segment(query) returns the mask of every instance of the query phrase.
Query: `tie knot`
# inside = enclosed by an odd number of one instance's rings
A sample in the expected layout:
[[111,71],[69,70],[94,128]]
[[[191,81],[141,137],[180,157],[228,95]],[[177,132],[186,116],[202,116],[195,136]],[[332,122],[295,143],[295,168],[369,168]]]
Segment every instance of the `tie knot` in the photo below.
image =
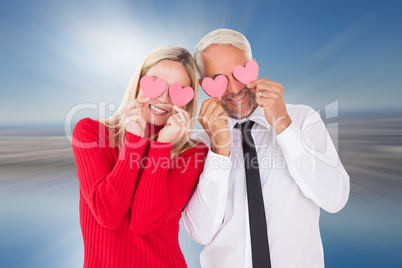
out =
[[240,124],[239,123],[235,123],[237,124],[233,127],[240,129],[243,134],[243,135],[248,132],[249,134],[250,132],[250,131],[253,125],[254,125],[254,121],[248,120]]

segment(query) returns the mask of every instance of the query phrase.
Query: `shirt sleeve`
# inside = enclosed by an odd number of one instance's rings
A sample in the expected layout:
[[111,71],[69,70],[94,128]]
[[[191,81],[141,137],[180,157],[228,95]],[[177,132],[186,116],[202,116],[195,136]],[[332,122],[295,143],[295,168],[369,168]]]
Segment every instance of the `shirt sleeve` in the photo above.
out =
[[340,160],[338,154],[323,122],[317,112],[310,108],[304,119],[299,125],[294,122],[291,123],[288,128],[278,135],[276,139],[284,154],[289,172],[299,186],[304,195],[312,200],[320,207],[329,212],[334,213],[342,209],[346,203],[348,199],[350,187],[349,182],[349,177]]
[[223,223],[227,200],[229,177],[232,163],[230,157],[220,155],[209,150],[204,167],[203,171],[196,189],[193,195],[186,206],[183,215],[183,225],[191,238],[198,243],[205,245],[212,241],[218,231]]
[[137,177],[139,169],[139,163],[144,153],[145,147],[149,144],[147,140],[128,132],[125,133],[126,136],[124,145],[121,150],[115,163],[111,158],[111,151],[115,149],[109,147],[111,146],[107,140],[106,127],[100,123],[88,118],[78,122],[73,131],[73,143],[72,145],[76,163],[80,190],[97,222],[102,226],[111,229],[116,229],[121,225],[123,218],[127,215],[132,199],[137,181]]
[[134,196],[131,206],[131,211],[130,228],[133,233],[141,235],[147,235],[160,227],[165,223],[182,212],[192,193],[197,183],[204,166],[205,157],[208,149],[204,144],[200,143],[196,146],[186,151],[172,160],[170,160],[170,155],[173,144],[151,141],[147,158],[143,168],[144,170]]

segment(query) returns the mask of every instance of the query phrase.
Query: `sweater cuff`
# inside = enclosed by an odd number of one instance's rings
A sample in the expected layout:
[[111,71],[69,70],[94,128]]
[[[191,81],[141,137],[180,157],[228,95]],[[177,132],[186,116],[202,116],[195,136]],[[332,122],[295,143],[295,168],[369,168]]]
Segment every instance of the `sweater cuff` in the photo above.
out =
[[138,149],[147,145],[149,141],[146,139],[134,134],[130,132],[126,131],[125,134],[125,145],[127,148],[134,149]]
[[[152,140],[150,142],[149,151],[147,157],[147,165],[148,167],[152,167],[152,173],[156,170],[162,170],[164,169],[169,170],[171,167],[171,162],[170,158],[172,147],[173,149],[173,144],[167,143],[163,143]],[[163,177],[166,179],[166,176]],[[159,180],[162,181],[164,180]]]
[[130,161],[139,161],[142,157],[144,153],[146,147],[149,142],[148,140],[141,137],[133,134],[130,132],[126,131],[125,136],[124,146],[121,149],[118,160],[123,160],[130,159]]
[[149,157],[150,155],[165,156],[169,156],[170,158],[170,154],[173,147],[173,144],[169,143],[159,142],[151,139],[150,144]]

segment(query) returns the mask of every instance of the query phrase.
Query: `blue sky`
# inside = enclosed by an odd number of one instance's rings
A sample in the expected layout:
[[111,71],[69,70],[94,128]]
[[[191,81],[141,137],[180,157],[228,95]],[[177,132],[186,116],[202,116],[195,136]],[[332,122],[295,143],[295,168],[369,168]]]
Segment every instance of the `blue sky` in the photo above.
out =
[[[338,100],[340,113],[366,111],[399,110],[402,94],[402,30],[401,6],[400,1],[198,1],[174,1],[66,1],[3,1],[0,11],[0,85],[1,125],[36,125],[63,124],[66,116],[71,109],[81,103],[103,103],[119,106],[130,77],[142,58],[153,49],[165,45],[183,46],[192,52],[195,45],[207,32],[218,28],[232,28],[245,34],[252,46],[253,54],[260,66],[260,78],[264,77],[284,84],[286,103],[306,104],[318,109]],[[95,111],[86,110],[75,114],[76,118],[91,115],[96,115]],[[201,94],[202,100],[206,98],[206,94]]]

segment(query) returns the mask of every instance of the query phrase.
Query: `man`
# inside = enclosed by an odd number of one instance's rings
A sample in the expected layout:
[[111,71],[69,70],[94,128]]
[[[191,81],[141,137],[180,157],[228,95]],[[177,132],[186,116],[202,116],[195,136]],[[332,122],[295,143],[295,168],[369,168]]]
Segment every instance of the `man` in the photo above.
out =
[[201,78],[223,75],[228,79],[227,89],[221,98],[210,98],[203,102],[198,119],[204,130],[195,134],[193,138],[203,141],[210,149],[198,185],[183,214],[183,223],[191,238],[197,242],[206,245],[200,257],[202,267],[270,267],[279,268],[304,267],[309,268],[324,267],[323,249],[319,229],[319,220],[320,208],[333,213],[339,211],[346,204],[349,194],[349,178],[340,161],[337,152],[319,115],[311,108],[307,106],[285,104],[282,85],[267,79],[259,79],[247,85],[237,80],[233,74],[233,68],[237,65],[245,66],[252,58],[250,44],[242,34],[229,29],[219,29],[208,34],[196,45],[194,54]]

